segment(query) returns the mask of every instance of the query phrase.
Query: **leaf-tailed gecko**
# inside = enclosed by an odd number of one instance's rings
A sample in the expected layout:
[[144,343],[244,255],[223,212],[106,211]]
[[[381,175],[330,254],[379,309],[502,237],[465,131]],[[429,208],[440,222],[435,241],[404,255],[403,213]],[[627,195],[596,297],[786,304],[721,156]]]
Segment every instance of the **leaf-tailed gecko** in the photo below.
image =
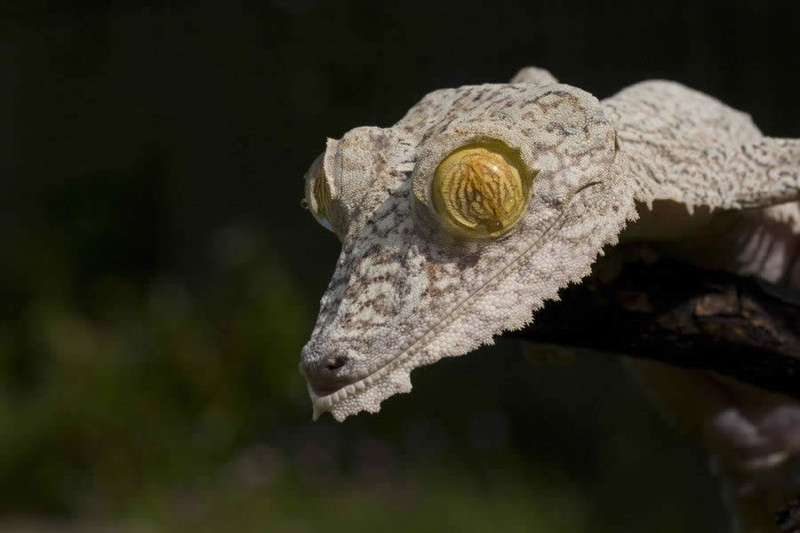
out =
[[[311,338],[302,351],[300,370],[307,379],[315,418],[328,411],[339,421],[360,411],[377,412],[383,399],[411,390],[410,370],[470,351],[504,331],[525,327],[548,300],[556,300],[559,289],[586,277],[599,254],[621,239],[662,241],[688,261],[720,267],[791,286],[800,286],[800,140],[764,137],[749,117],[706,95],[673,82],[649,81],[634,85],[601,102],[584,90],[560,83],[546,71],[531,67],[521,70],[510,83],[469,86],[430,92],[391,128],[360,127],[329,143],[305,176],[306,203],[319,222],[339,236],[343,247]],[[670,408],[697,401],[707,407],[693,412],[703,433],[720,458],[732,453],[736,465],[781,462],[800,453],[800,405],[786,398],[754,394],[728,382],[643,365],[640,372]],[[773,221],[791,230],[770,232]],[[690,391],[708,390],[686,402]]]

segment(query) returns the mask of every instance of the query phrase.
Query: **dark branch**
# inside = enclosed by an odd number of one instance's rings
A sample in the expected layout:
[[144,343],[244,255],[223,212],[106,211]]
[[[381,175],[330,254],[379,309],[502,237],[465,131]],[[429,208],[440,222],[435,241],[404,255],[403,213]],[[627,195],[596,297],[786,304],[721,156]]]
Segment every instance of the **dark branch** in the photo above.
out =
[[657,360],[677,366],[708,369],[775,392],[781,392],[800,399],[800,306],[777,294],[773,288],[755,279],[736,276],[725,272],[707,270],[662,259],[648,264],[642,262],[626,263],[611,281],[603,282],[597,274],[560,292],[562,302],[550,302],[536,314],[535,321],[530,327],[510,335],[534,341],[580,347]]

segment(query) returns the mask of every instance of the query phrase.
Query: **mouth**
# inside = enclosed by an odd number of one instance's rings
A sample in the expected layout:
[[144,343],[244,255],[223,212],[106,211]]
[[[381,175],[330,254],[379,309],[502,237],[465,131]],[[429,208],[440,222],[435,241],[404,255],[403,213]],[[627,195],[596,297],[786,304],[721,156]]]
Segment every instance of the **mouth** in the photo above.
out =
[[347,385],[332,386],[322,387],[316,387],[309,384],[309,389],[312,394],[318,398],[323,398],[332,395]]
[[[313,387],[308,383],[308,389],[312,402],[313,409],[312,420],[317,420],[320,415],[331,410],[333,406],[352,396],[357,392],[363,391],[377,379],[375,375],[371,375],[349,384],[343,384],[338,386],[324,387]],[[334,417],[340,421],[344,418]]]

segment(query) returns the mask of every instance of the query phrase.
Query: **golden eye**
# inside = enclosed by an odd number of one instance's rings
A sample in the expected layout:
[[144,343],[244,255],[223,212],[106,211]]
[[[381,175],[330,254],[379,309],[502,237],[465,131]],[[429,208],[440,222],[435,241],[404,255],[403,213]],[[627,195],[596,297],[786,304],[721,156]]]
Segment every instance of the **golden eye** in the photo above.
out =
[[533,178],[538,171],[528,173],[516,153],[509,148],[499,144],[475,144],[462,147],[449,154],[436,168],[432,182],[432,198],[435,209],[441,216],[447,228],[459,235],[475,239],[495,238],[510,230],[520,219],[526,206]]
[[336,229],[332,221],[332,196],[329,184],[324,171],[324,153],[315,159],[305,177],[305,190],[304,207],[308,208],[319,223],[327,229],[335,233],[339,233]]

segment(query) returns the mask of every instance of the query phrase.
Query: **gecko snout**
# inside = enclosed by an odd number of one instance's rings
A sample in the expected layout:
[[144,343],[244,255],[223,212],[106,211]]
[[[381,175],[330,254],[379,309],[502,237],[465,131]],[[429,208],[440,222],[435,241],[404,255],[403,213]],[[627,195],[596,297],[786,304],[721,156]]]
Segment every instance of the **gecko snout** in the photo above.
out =
[[349,357],[341,355],[333,355],[326,358],[310,361],[303,361],[300,365],[300,371],[306,378],[311,388],[317,396],[326,396],[335,392],[350,383],[350,379],[341,371],[350,361]]

